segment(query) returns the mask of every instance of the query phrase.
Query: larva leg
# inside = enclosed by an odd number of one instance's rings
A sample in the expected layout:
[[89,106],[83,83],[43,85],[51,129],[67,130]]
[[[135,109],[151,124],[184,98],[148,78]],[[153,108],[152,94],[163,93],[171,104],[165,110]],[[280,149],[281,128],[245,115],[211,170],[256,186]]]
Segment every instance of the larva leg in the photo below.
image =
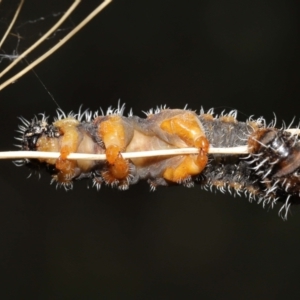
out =
[[55,164],[56,168],[60,171],[57,176],[57,180],[60,182],[67,182],[71,180],[76,174],[76,167],[77,163],[73,160],[68,160],[66,159],[69,154],[76,151],[79,143],[79,135],[77,127],[80,122],[73,118],[66,118],[66,119],[55,121],[54,126],[58,128],[62,134],[61,142],[60,155]]
[[168,167],[163,174],[163,177],[168,180],[175,182],[181,182],[189,179],[191,176],[196,175],[202,172],[206,165],[208,160],[207,155],[209,146],[209,142],[206,138],[203,130],[196,114],[192,112],[186,111],[181,111],[183,112],[161,122],[160,127],[163,131],[173,135],[177,135],[181,140],[185,142],[187,146],[199,148],[199,154],[196,156],[192,155],[186,156],[182,162],[178,166],[174,167]]
[[105,151],[106,156],[108,165],[108,170],[101,173],[106,183],[111,184],[117,184],[123,188],[127,188],[128,184],[127,179],[129,175],[129,164],[128,160],[125,160],[120,153],[125,150],[126,147],[131,140],[133,136],[133,129],[131,125],[126,118],[118,115],[111,115],[113,116],[101,117],[95,120],[95,123],[98,124],[98,134],[103,142],[106,150]]

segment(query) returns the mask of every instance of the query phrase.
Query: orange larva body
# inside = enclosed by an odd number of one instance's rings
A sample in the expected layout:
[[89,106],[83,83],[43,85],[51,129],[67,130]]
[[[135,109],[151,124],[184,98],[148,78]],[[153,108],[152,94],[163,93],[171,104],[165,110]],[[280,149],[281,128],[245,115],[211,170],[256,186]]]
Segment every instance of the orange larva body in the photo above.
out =
[[[47,137],[43,134],[37,139],[36,150],[41,151],[57,151],[61,153],[60,158],[56,160],[47,160],[46,163],[55,165],[57,172],[54,177],[59,183],[67,184],[83,173],[95,172],[99,175],[97,179],[111,185],[115,185],[122,189],[126,189],[134,181],[141,179],[148,179],[154,188],[158,182],[162,184],[173,183],[188,183],[192,176],[200,174],[207,164],[207,156],[209,144],[198,116],[194,112],[185,110],[173,110],[165,109],[156,114],[150,114],[144,119],[136,117],[127,117],[117,114],[96,117],[93,121],[83,125],[76,118],[71,116],[56,121],[52,124],[59,136]],[[180,148],[183,147],[199,147],[199,154],[195,155],[149,158],[142,158],[127,160],[122,157],[121,152],[128,152]],[[71,153],[82,152],[91,154],[98,153],[105,153],[107,158],[106,163],[99,163],[91,161],[72,161],[65,158]]]

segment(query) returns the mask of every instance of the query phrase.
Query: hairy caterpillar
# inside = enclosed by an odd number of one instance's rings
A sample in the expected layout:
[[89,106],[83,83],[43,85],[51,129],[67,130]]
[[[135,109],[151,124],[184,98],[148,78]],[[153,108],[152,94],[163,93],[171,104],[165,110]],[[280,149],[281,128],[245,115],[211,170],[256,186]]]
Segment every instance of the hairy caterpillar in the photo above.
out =
[[[115,109],[109,108],[106,114],[88,111],[67,115],[58,110],[58,116],[53,123],[48,123],[48,118],[43,114],[41,119],[35,118],[30,122],[21,118],[23,125],[19,126],[21,137],[21,149],[53,152],[59,151],[61,155],[58,159],[28,159],[16,161],[17,166],[26,165],[35,169],[45,168],[52,176],[52,180],[68,189],[72,188],[73,182],[84,178],[92,180],[98,190],[102,183],[123,190],[143,179],[147,180],[152,191],[160,185],[180,184],[189,188],[198,183],[205,189],[215,188],[223,192],[227,191],[238,195],[243,194],[265,205],[273,206],[278,202],[284,203],[279,212],[285,219],[292,203],[299,203],[300,191],[299,158],[300,152],[299,136],[272,126],[266,126],[264,119],[252,120],[241,122],[236,120],[237,111],[215,117],[212,109],[205,113],[202,109],[199,115],[189,110],[169,109],[163,108],[149,111],[146,118],[137,117],[130,112],[128,117],[123,116],[125,105]],[[199,148],[199,154],[159,157],[124,159],[120,153],[191,147]],[[248,145],[249,155],[225,154],[208,154],[209,146],[228,148]],[[65,158],[71,153],[106,153],[107,160],[103,162],[88,160],[78,161]]]

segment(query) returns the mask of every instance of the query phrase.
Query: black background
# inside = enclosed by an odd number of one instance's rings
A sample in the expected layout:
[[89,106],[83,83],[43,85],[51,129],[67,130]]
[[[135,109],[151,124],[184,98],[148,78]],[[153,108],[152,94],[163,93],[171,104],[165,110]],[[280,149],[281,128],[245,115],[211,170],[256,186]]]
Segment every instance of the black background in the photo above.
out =
[[[46,174],[25,179],[30,172],[25,168],[17,168],[9,161],[0,161],[0,295],[2,299],[30,298],[35,299],[177,299],[185,298],[220,299],[299,299],[300,241],[300,218],[299,207],[294,207],[288,221],[284,222],[277,215],[279,204],[272,210],[264,209],[255,203],[250,204],[246,198],[207,192],[196,187],[189,189],[181,187],[161,188],[152,193],[146,183],[140,183],[124,193],[104,187],[98,192],[93,188],[87,189],[87,182],[76,182],[73,191],[66,192],[49,185],[50,177]],[[142,111],[165,104],[171,108],[182,108],[187,104],[194,110],[214,108],[219,113],[223,110],[238,109],[241,121],[252,115],[256,117],[264,116],[270,123],[275,112],[280,127],[283,119],[289,124],[295,115],[295,125],[299,122],[300,79],[299,14],[296,1],[243,1],[198,1],[120,1],[116,0],[62,48],[35,69],[38,75],[64,111],[77,110],[82,105],[93,110],[117,105],[119,99],[141,117]],[[19,115],[29,119],[41,112],[55,116],[56,106],[32,72],[0,92],[1,130],[0,151],[13,150]],[[49,24],[38,22],[31,28],[21,26],[18,31],[22,36],[18,52],[22,52],[29,42],[34,40],[58,19],[51,14],[65,10],[73,1],[39,1],[27,0],[18,23],[46,16]],[[48,41],[40,51],[47,49],[97,5],[99,1],[84,1],[63,27],[63,31]],[[0,6],[2,30],[17,5],[17,1],[4,1]],[[3,49],[8,53],[15,47],[16,39],[11,36]],[[26,59],[31,61],[41,53],[37,51]],[[8,62],[2,61],[1,68]]]

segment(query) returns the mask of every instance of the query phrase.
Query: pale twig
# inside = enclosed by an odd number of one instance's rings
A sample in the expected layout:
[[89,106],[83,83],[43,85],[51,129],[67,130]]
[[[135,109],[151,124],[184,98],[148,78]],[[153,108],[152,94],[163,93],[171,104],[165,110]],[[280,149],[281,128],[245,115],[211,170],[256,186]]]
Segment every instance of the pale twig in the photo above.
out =
[[[70,15],[79,4],[81,0],[75,0],[74,2],[69,9],[68,9],[54,26],[50,28],[51,29],[47,32],[37,41],[30,47],[28,49],[18,56],[18,58],[14,60],[11,64],[0,73],[0,78],[10,70],[20,61],[36,48],[54,32]],[[1,48],[1,43],[0,46]]]
[[[177,149],[154,150],[150,151],[128,152],[121,153],[123,158],[127,159],[148,157],[169,156],[177,155],[198,154],[200,149],[196,148],[175,148]],[[51,152],[29,151],[5,151],[0,153],[0,159],[43,159],[52,158],[56,159],[60,156],[60,152]],[[221,148],[210,147],[208,154],[216,154],[239,155],[248,154],[249,150],[247,145],[244,146]],[[75,153],[71,153],[68,157],[68,159],[79,160],[106,160],[106,154],[95,154]],[[300,129],[296,128],[292,129],[287,129],[286,131],[292,134],[300,134]]]
[[94,10],[79,24],[68,34],[54,46],[37,59],[21,71],[0,85],[0,91],[10,84],[14,82],[25,74],[41,62],[53,53],[63,45],[89,22],[108,5],[113,0],[106,0],[101,4]]
[[[123,158],[127,159],[148,157],[171,156],[177,155],[198,154],[200,149],[194,148],[180,148],[178,149],[155,150],[151,151],[127,152],[122,153]],[[60,152],[51,152],[29,151],[9,151],[5,152],[0,152],[0,159],[43,159],[52,158],[56,159],[60,156]],[[229,154],[233,155],[248,154],[248,146],[240,146],[239,147],[223,148],[218,148],[210,147],[209,152],[211,154]],[[73,160],[106,160],[106,154],[92,154],[76,153],[72,153],[66,158]]]
[[300,129],[298,128],[292,128],[284,130],[292,134],[293,135],[300,135]]
[[[0,42],[0,50],[2,46],[7,37],[11,30],[16,20],[23,5],[24,1],[25,0],[21,0],[17,9],[12,20],[3,36]],[[1,74],[0,76],[1,78]]]

